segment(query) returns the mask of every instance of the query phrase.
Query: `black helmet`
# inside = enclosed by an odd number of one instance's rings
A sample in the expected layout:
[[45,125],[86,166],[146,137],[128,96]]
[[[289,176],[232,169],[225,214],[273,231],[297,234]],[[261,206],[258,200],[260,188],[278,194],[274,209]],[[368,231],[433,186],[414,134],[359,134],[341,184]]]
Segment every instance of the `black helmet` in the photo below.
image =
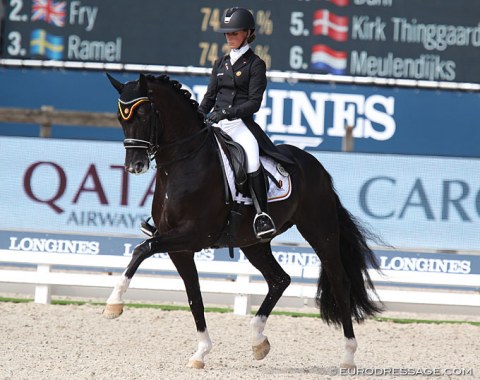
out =
[[224,33],[233,32],[241,30],[255,30],[255,22],[254,18],[252,14],[249,10],[242,8],[237,7],[233,7],[226,10],[221,21],[221,25],[217,32]]

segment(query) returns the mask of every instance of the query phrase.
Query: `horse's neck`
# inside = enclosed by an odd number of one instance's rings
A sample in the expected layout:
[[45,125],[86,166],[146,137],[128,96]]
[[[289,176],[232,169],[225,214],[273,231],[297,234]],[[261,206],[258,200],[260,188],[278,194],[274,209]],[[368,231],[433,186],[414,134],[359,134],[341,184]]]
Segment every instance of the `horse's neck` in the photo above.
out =
[[181,98],[181,94],[175,88],[167,88],[166,91],[159,92],[158,96],[155,96],[155,107],[158,109],[160,117],[162,121],[162,131],[164,143],[171,143],[187,137],[199,131],[201,127],[199,123],[197,112],[187,99]]

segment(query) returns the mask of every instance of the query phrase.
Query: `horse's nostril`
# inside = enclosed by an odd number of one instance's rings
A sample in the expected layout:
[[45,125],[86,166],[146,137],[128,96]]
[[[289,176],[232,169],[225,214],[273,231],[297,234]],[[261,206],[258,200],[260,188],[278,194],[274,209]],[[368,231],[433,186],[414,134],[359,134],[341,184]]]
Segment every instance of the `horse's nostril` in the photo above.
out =
[[134,171],[137,173],[139,173],[143,171],[144,167],[144,166],[143,162],[139,161],[137,161],[134,166]]

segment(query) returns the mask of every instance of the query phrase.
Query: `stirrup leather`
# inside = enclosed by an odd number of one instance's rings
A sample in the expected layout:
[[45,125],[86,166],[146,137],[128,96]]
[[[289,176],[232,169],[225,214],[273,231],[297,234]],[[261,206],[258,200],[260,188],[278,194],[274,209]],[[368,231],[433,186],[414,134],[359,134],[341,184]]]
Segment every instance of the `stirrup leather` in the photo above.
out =
[[[274,223],[272,219],[269,215],[264,212],[260,212],[262,213],[256,214],[256,215],[253,222],[253,228],[257,237],[257,238],[261,238],[267,235],[271,235],[276,233],[276,228]],[[260,218],[264,219],[263,223],[268,225],[266,230],[258,231],[257,220],[260,224],[262,222],[258,219]]]

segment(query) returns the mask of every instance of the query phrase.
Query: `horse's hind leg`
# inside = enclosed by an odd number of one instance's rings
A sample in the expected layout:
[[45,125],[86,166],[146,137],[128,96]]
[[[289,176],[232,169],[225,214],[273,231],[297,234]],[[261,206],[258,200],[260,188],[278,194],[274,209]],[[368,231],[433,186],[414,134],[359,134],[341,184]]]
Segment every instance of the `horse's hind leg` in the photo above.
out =
[[204,306],[201,293],[198,274],[194,260],[194,252],[177,252],[173,253],[168,253],[178,272],[184,282],[190,308],[194,318],[197,330],[198,344],[197,350],[189,360],[187,367],[202,369],[205,366],[204,361],[205,356],[210,352],[212,345],[208,332],[204,312]]
[[103,312],[104,318],[113,319],[119,317],[123,312],[123,295],[127,290],[133,276],[142,262],[147,258],[154,254],[148,239],[140,244],[136,246],[132,255],[132,258],[126,269],[120,277],[111,294],[107,300],[106,306]]
[[342,323],[345,340],[345,351],[344,356],[340,365],[345,368],[355,368],[354,356],[357,346],[353,328],[351,307],[350,302],[350,282],[341,261],[339,239],[339,229],[336,214],[329,214],[327,206],[317,215],[323,215],[321,220],[313,215],[304,217],[301,223],[297,223],[297,228],[302,235],[309,243],[315,251],[320,259],[322,267],[319,282],[319,290],[317,294],[317,303],[319,303],[322,318],[328,323],[338,324]]
[[255,316],[251,321],[252,335],[252,348],[255,359],[260,360],[266,357],[270,349],[270,345],[268,339],[263,333],[267,319],[286,288],[288,287],[291,281],[290,277],[282,268],[278,263],[272,254],[270,243],[266,243],[242,248],[242,251],[254,267],[260,271],[268,284],[268,293],[265,298]]

